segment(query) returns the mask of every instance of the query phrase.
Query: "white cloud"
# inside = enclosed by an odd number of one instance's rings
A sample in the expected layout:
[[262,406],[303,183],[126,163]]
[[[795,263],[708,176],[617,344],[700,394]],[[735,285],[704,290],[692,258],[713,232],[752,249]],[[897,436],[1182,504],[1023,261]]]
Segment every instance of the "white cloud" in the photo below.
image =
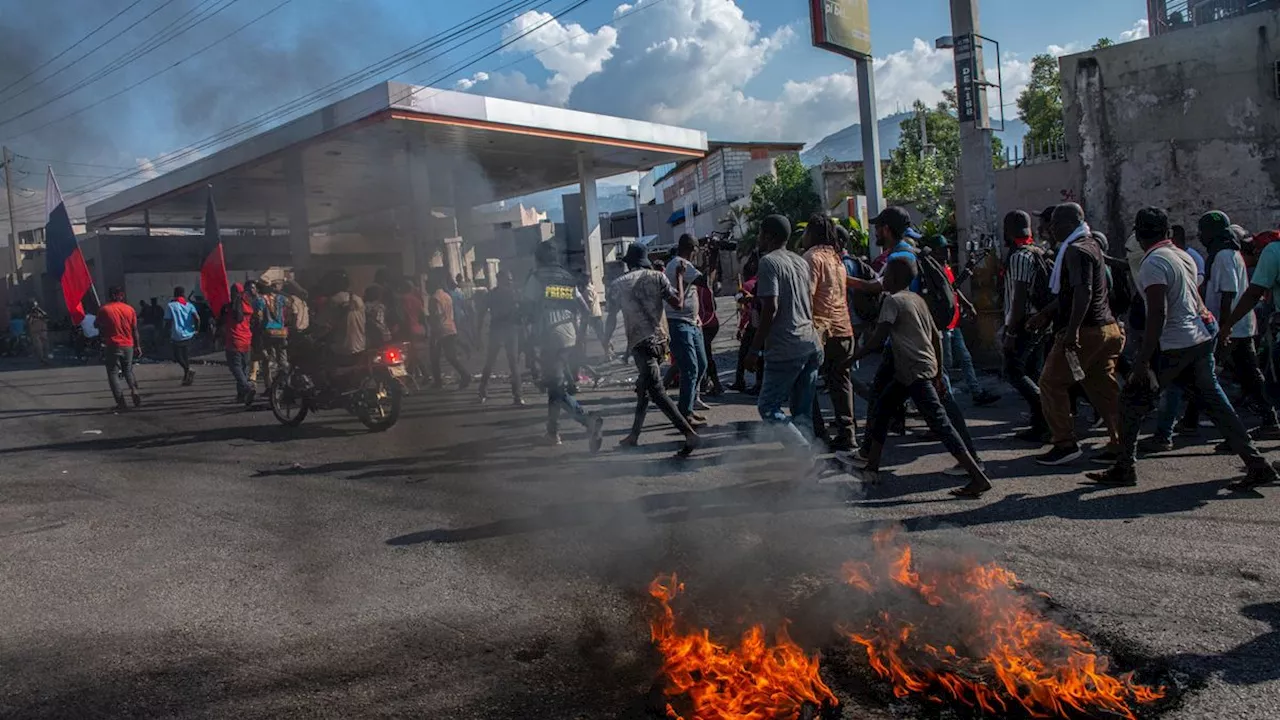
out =
[[[616,6],[613,22],[592,33],[575,24],[563,25],[546,13],[526,12],[503,28],[506,39],[538,28],[511,46],[511,50],[530,53],[551,76],[539,84],[520,72],[478,73],[457,83],[457,88],[498,96],[704,129],[713,139],[744,139],[813,141],[857,121],[857,83],[852,71],[787,82],[771,98],[748,95],[745,89],[783,47],[799,34],[796,27],[784,26],[768,35],[745,15],[735,0],[637,0]],[[917,99],[933,105],[955,84],[953,54],[917,37],[909,47],[874,59],[879,116],[909,108]],[[1030,80],[1030,61],[1007,52],[1001,65],[1006,113],[1012,118],[1012,104]],[[1086,43],[1071,42],[1046,48],[1047,53],[1058,56],[1087,50]],[[1145,35],[1147,23],[1140,21],[1120,35],[1122,41]]]
[[138,170],[138,177],[143,181],[149,180],[159,176],[160,173],[151,159],[143,157],[135,160]]
[[1144,18],[1136,21],[1131,29],[1121,33],[1119,37],[1119,42],[1128,42],[1149,37],[1149,21]]
[[458,80],[455,84],[455,89],[462,91],[469,91],[477,85],[490,80],[490,75],[485,72],[477,72],[471,77]]

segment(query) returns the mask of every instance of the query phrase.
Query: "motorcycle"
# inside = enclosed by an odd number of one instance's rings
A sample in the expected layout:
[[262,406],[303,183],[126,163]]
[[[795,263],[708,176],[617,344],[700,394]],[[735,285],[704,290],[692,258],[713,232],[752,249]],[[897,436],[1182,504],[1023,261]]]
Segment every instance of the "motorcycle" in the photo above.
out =
[[358,364],[332,373],[332,378],[319,384],[300,366],[292,364],[275,377],[269,392],[269,403],[273,414],[282,425],[296,428],[312,411],[344,409],[359,419],[366,428],[373,432],[384,432],[394,426],[400,417],[408,377],[403,350],[397,345],[378,351],[364,353]]

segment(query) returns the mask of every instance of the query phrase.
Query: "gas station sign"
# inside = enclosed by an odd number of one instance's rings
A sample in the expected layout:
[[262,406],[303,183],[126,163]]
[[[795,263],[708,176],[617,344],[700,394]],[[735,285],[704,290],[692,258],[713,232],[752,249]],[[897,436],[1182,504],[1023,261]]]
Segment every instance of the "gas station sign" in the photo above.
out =
[[871,58],[869,0],[810,0],[810,4],[814,46],[856,59]]

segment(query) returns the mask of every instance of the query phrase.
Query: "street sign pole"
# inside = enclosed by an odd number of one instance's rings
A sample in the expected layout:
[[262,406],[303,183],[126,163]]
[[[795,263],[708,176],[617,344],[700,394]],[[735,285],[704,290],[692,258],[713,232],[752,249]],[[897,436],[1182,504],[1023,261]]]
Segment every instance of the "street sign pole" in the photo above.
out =
[[811,20],[814,46],[853,59],[856,67],[867,211],[872,216],[879,213],[884,203],[870,31],[869,0],[810,0]]
[[871,58],[855,58],[856,63],[864,168],[864,178],[868,217],[875,217],[883,208],[883,185],[880,158],[880,144],[877,121],[873,67]]

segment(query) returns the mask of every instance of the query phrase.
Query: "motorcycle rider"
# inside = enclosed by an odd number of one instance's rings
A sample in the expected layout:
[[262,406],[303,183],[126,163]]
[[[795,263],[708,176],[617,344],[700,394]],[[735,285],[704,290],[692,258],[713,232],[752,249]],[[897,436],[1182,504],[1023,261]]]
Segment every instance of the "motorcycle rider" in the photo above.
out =
[[314,339],[323,346],[325,356],[331,359],[325,374],[331,378],[350,365],[366,350],[366,310],[362,298],[350,290],[350,280],[345,270],[337,270],[329,274],[321,283],[324,295],[314,322],[315,330]]
[[581,318],[591,312],[578,288],[575,276],[561,265],[559,248],[551,241],[540,243],[535,252],[536,268],[525,285],[523,294],[529,321],[532,325],[531,337],[539,347],[544,383],[548,392],[547,443],[554,446],[560,445],[559,418],[562,405],[570,412],[572,418],[588,429],[591,453],[599,452],[603,439],[603,418],[586,412],[575,398],[576,389],[569,376]]

